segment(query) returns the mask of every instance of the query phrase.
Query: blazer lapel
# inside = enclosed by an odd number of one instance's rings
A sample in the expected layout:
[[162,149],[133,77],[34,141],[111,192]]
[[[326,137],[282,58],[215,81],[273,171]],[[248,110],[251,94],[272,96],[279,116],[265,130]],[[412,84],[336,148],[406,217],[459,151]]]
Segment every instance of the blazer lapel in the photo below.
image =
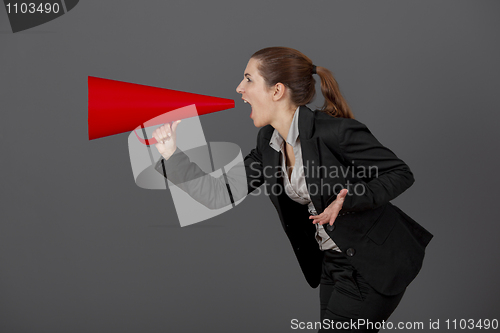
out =
[[267,189],[270,196],[272,197],[276,196],[276,193],[280,193],[276,187],[278,184],[278,178],[281,174],[280,157],[280,152],[275,151],[271,146],[267,146],[267,154],[263,154],[264,162],[265,167],[269,169],[264,171],[264,175],[268,189]]
[[322,194],[322,183],[320,171],[321,162],[321,158],[319,151],[317,138],[313,137],[314,127],[314,112],[304,106],[301,106],[299,116],[299,135],[302,153],[303,164],[306,182],[311,200],[319,214],[321,212],[325,209],[325,203]]

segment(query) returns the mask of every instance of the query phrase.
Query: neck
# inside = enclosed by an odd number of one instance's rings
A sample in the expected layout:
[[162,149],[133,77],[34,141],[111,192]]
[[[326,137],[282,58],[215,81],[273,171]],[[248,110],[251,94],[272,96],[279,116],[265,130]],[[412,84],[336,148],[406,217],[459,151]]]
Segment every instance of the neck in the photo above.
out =
[[271,124],[271,126],[277,130],[284,140],[287,140],[288,134],[297,106],[291,106],[276,111],[277,116]]

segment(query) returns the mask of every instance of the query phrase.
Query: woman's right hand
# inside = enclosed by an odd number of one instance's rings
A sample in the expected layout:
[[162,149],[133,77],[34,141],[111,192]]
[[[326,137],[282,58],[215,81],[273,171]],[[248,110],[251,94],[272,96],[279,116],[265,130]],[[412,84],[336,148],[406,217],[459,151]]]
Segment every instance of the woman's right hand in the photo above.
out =
[[172,125],[169,123],[163,125],[158,128],[153,132],[153,137],[159,142],[155,146],[159,152],[165,159],[169,159],[171,155],[175,152],[176,148],[176,129],[181,120],[176,120]]

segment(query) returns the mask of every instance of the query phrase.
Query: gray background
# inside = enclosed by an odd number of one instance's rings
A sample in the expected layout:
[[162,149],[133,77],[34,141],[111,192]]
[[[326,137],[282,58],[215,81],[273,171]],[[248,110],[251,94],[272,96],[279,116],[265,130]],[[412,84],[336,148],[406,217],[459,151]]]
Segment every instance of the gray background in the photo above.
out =
[[21,33],[12,34],[4,8],[0,8],[1,215],[0,232],[0,332],[290,332],[290,320],[319,321],[318,289],[311,289],[303,277],[271,202],[264,195],[248,198],[235,209],[196,225],[180,229],[169,191],[143,190],[135,185],[130,166],[126,133],[88,142],[87,129],[87,75],[235,99],[237,108],[201,117],[207,140],[235,142],[247,153],[255,145],[257,130],[249,117],[250,110],[235,92],[250,54],[263,47],[281,45],[297,48],[319,65],[332,70],[357,119],[366,124],[378,139],[411,167],[417,182],[393,202],[434,234],[421,273],[411,285],[390,321],[425,321],[459,318],[500,318],[499,307],[498,181],[498,149],[500,49],[498,40],[500,1],[145,1],[81,1],[71,12],[53,21]]

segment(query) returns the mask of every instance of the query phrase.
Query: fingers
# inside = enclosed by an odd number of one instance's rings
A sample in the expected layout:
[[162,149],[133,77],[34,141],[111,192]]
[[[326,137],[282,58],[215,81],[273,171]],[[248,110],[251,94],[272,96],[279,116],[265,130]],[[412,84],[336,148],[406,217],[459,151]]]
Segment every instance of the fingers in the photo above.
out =
[[169,141],[172,136],[172,130],[169,122],[157,128],[153,133],[153,137],[156,139],[158,143],[164,143],[167,141]]
[[178,125],[181,121],[182,120],[178,120],[172,123],[167,123],[158,128],[155,132],[158,136],[157,141],[163,143],[170,140],[175,133]]
[[315,224],[319,222],[321,217],[319,216],[321,215],[312,215],[308,217],[310,218],[308,219],[313,219],[313,222],[311,223]]
[[330,217],[318,223],[321,225],[330,224],[328,225],[333,225],[333,223],[334,223],[337,216],[337,214],[332,214]]
[[337,196],[336,200],[328,207],[325,211],[318,215],[313,215],[308,218],[313,220],[313,224],[318,224],[322,225],[327,224],[333,225],[341,209],[342,209],[343,203],[348,192],[348,189],[343,189]]
[[318,215],[313,215],[309,217],[309,219],[313,219],[313,224],[318,224],[323,225],[329,223],[330,225],[334,225],[333,224],[336,219],[341,208],[330,207],[320,214]]
[[170,123],[167,123],[160,127],[160,129],[162,137],[162,142],[167,141],[170,139],[171,135],[171,130]]
[[161,137],[160,132],[158,127],[153,133],[152,135],[154,139],[156,139],[157,142],[160,142],[161,141]]
[[338,215],[338,212],[331,215],[333,216],[330,217],[330,221],[328,222],[330,225],[334,225],[333,224],[335,221]]
[[333,225],[334,222],[337,216],[337,214],[333,214],[335,215],[319,217],[315,219],[314,218],[313,224],[318,224],[322,225],[327,224]]
[[158,143],[161,143],[163,139],[163,135],[161,129],[161,127],[158,127],[158,128],[154,130],[153,135],[152,133],[153,138],[155,138]]
[[316,223],[322,224],[326,223],[329,221],[328,216],[328,214],[322,213],[318,215],[313,215],[308,218],[315,220],[313,222],[313,224],[318,224]]

